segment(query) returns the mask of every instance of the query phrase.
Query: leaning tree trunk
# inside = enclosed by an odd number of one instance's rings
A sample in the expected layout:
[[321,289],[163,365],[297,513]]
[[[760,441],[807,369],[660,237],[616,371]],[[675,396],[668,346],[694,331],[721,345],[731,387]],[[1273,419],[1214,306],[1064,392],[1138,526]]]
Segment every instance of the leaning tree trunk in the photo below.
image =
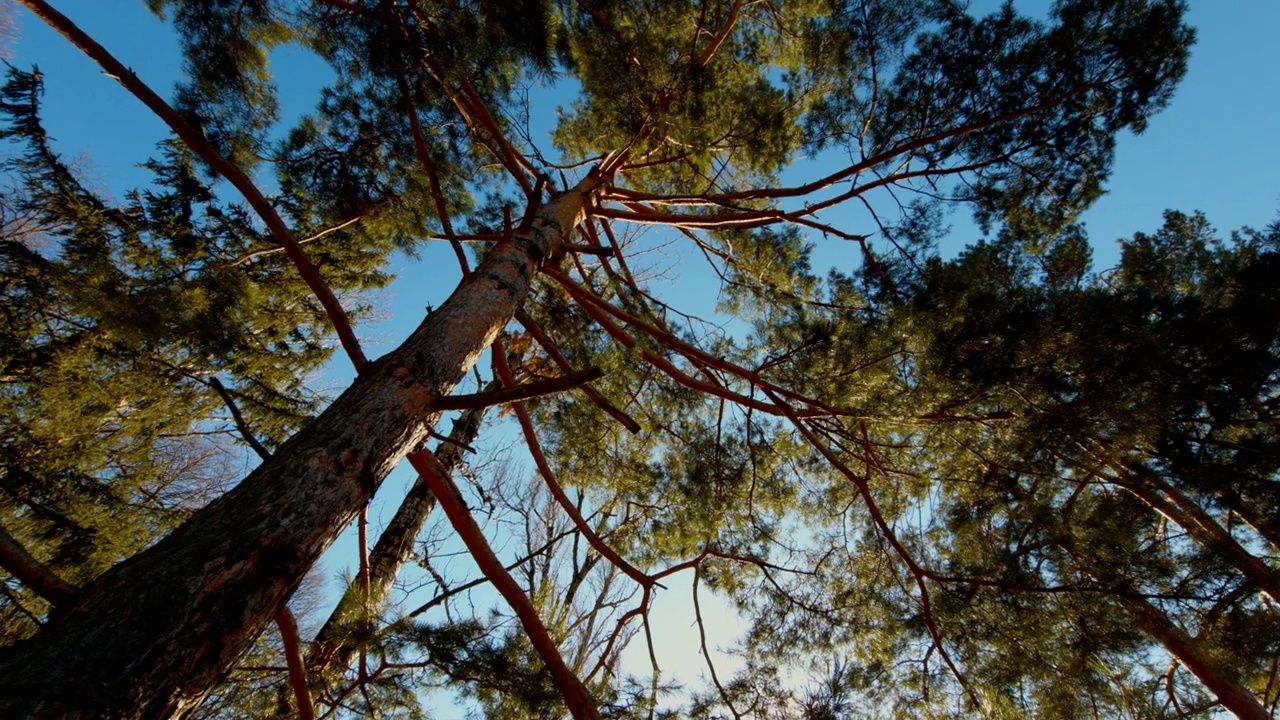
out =
[[594,174],[541,209],[528,229],[496,247],[438,310],[430,315],[399,348],[367,366],[351,387],[234,489],[205,508],[150,549],[114,567],[86,588],[35,637],[6,651],[0,661],[0,718],[100,717],[109,718],[166,718],[187,716],[223,678],[286,601],[311,566],[358,513],[396,463],[424,440],[439,416],[438,401],[449,394],[523,302],[538,265],[581,220],[587,201],[604,180]]
[[[306,657],[305,666],[310,671],[322,672],[331,667],[339,672],[346,669],[359,649],[353,636],[372,621],[383,604],[402,568],[410,558],[416,540],[436,503],[425,481],[420,476],[408,492],[392,519],[369,554],[367,584],[357,578],[351,581],[339,602],[310,645]],[[486,408],[475,408],[466,411],[455,421],[448,440],[440,442],[435,453],[443,468],[452,471],[462,464],[463,448],[474,442]],[[497,390],[502,384],[495,380],[484,391]]]
[[1164,646],[1166,650],[1194,675],[1219,701],[1224,708],[1242,720],[1269,720],[1273,717],[1254,693],[1227,667],[1204,648],[1199,640],[1189,635],[1175,624],[1161,611],[1145,599],[1137,597],[1127,597],[1122,600],[1140,627]]

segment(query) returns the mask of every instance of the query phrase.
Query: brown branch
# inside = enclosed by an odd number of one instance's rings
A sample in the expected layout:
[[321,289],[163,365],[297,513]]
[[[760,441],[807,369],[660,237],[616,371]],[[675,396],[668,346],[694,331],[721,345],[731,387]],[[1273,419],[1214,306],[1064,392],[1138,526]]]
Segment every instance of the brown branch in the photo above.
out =
[[504,165],[520,185],[527,197],[534,199],[533,192],[525,173],[520,171],[521,167],[530,175],[538,176],[536,168],[521,154],[517,152],[504,135],[479,94],[468,81],[464,81],[459,87],[473,112],[498,146],[505,158]]
[[[575,372],[570,364],[553,342],[529,316],[522,309],[516,311],[515,318],[539,344],[549,357],[563,373],[570,374]],[[639,433],[642,429],[640,425],[626,413],[612,404],[590,385],[586,384],[581,388],[588,398],[601,409],[617,420],[633,433]]]
[[66,581],[30,554],[22,544],[5,530],[0,527],[0,566],[34,592],[56,608],[69,603],[78,592],[78,588]]
[[728,18],[713,38],[696,63],[697,67],[703,67],[707,65],[715,53],[727,38],[738,19],[743,2],[740,0],[736,0],[730,9]]
[[18,0],[42,20],[87,55],[170,127],[187,146],[242,194],[295,265],[300,275],[321,304],[333,325],[341,343],[359,373],[367,362],[344,310],[279,215],[248,176],[219,153],[203,134],[184,119],[166,102],[104,48],[67,18],[42,0]]
[[299,720],[314,720],[314,710],[303,662],[298,625],[294,616],[287,606],[283,606],[276,614],[274,618],[281,635],[288,667],[288,679],[294,695]]
[[577,720],[600,720],[595,702],[587,689],[565,663],[555,642],[542,622],[537,610],[515,580],[498,559],[465,503],[459,490],[435,456],[424,451],[416,451],[407,457],[429,487],[456,531],[481,570],[510,606],[522,624],[531,644],[545,663],[564,699],[569,712]]
[[266,460],[271,458],[271,452],[258,441],[250,429],[233,397],[217,377],[209,377],[208,383],[219,395],[231,413],[235,424],[242,437],[250,447],[261,459]]
[[[648,575],[631,565],[598,536],[586,522],[558,482],[543,453],[528,412],[522,402],[514,402],[513,409],[523,432],[526,443],[545,484],[556,501],[566,513],[594,550],[629,577],[644,588],[654,582]],[[500,379],[511,389],[515,389],[513,377],[499,340],[494,342],[493,349],[493,365]]]
[[1272,716],[1253,692],[1196,638],[1189,635],[1179,627],[1163,612],[1150,602],[1135,598],[1125,598],[1125,604],[1139,627],[1155,639],[1212,693],[1216,696],[1225,708],[1242,720],[1271,720]]
[[[397,73],[396,78],[405,113],[409,121],[416,156],[428,179],[429,188],[443,232],[453,248],[464,278],[470,273],[470,267],[465,254],[454,232],[436,170],[429,154],[407,76],[407,72],[400,54],[393,52]],[[382,0],[381,6],[389,18],[392,14],[389,0]],[[397,34],[397,42],[402,44],[403,37]],[[400,22],[400,31],[404,30],[403,22]]]
[[604,376],[604,371],[597,367],[587,369],[556,378],[531,382],[486,392],[457,395],[441,398],[435,406],[441,410],[464,410],[480,408],[509,403],[551,394],[579,387]]

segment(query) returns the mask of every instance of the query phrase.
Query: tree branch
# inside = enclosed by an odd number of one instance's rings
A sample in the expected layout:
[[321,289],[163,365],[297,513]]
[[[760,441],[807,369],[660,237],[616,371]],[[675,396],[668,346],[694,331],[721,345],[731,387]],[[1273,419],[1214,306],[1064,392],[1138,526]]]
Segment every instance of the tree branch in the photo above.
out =
[[231,413],[236,426],[242,437],[245,441],[261,459],[266,460],[271,459],[271,453],[256,438],[250,429],[233,397],[217,377],[209,377],[208,383],[220,396]]
[[416,451],[407,457],[428,485],[446,515],[482,571],[511,607],[521,622],[532,645],[546,664],[559,689],[572,716],[577,720],[600,720],[595,702],[587,689],[565,663],[556,644],[542,622],[538,611],[494,553],[478,524],[467,508],[459,490],[435,456],[423,451]]
[[70,20],[42,0],[17,0],[87,55],[170,127],[187,146],[242,194],[295,265],[303,279],[321,304],[333,325],[342,345],[359,373],[367,362],[343,308],[279,215],[247,175],[223,157],[207,139],[130,70]]
[[289,682],[294,694],[299,720],[314,720],[314,710],[302,657],[300,636],[296,620],[293,614],[287,606],[283,606],[276,614],[274,618],[281,635],[288,667]]
[[597,367],[593,367],[556,378],[531,382],[486,392],[456,395],[442,398],[437,402],[436,407],[441,410],[465,410],[489,407],[551,394],[579,387],[604,376],[604,371]]
[[29,553],[26,548],[5,530],[0,527],[0,566],[20,581],[28,588],[57,608],[69,602],[79,590],[63,579]]

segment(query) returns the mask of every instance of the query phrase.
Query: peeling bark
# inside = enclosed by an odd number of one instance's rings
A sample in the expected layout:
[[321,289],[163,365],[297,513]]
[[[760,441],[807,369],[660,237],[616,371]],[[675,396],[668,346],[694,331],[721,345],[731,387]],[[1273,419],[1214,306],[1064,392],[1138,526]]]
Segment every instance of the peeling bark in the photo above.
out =
[[29,640],[6,651],[0,659],[0,716],[8,718],[162,718],[186,716],[204,700],[282,607],[311,566],[358,513],[396,463],[424,440],[440,415],[435,403],[449,394],[523,302],[536,269],[583,217],[584,207],[604,179],[594,174],[541,209],[531,229],[494,248],[470,277],[400,347],[368,365],[352,386],[233,490],[207,506],[155,546],[118,565],[85,588],[58,619]]

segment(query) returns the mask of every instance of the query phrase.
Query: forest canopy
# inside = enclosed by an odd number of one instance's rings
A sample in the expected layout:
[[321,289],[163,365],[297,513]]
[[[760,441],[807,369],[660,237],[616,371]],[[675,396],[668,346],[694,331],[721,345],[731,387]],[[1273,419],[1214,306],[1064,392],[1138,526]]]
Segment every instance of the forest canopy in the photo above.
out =
[[[1280,394],[1280,225],[1221,235],[1203,215],[1169,210],[1161,227],[1133,228],[1114,268],[1096,269],[1080,215],[1105,192],[1119,134],[1141,132],[1171,100],[1195,38],[1179,0],[1060,0],[1039,16],[1010,1],[983,13],[951,0],[466,0],[148,0],[182,45],[182,81],[161,89],[43,0],[18,0],[170,128],[144,165],[151,181],[117,198],[104,191],[49,138],[41,100],[50,76],[11,66],[0,94],[4,194],[0,209],[0,646],[0,712],[7,717],[430,717],[432,699],[456,693],[476,716],[497,718],[1212,717],[1272,718],[1279,700]],[[367,357],[359,332],[398,257],[448,247],[456,268],[416,267],[425,282],[458,284],[383,358]],[[315,108],[285,118],[270,53],[284,46],[305,49],[333,72]],[[307,603],[304,579],[333,541],[354,525],[360,551],[338,594]],[[665,633],[698,633],[708,682],[663,673],[652,646]],[[700,603],[713,595],[735,608],[743,631],[731,667],[715,664]],[[677,628],[650,610],[692,573],[696,628]],[[313,382],[325,363],[350,363],[358,376],[332,396]],[[982,237],[944,255],[954,217],[973,218]],[[668,281],[672,257],[706,270],[707,288]],[[856,251],[856,263],[819,268],[816,253],[830,244]],[[405,459],[418,476],[406,486],[382,480]],[[385,526],[369,521],[370,503],[391,509]]]

